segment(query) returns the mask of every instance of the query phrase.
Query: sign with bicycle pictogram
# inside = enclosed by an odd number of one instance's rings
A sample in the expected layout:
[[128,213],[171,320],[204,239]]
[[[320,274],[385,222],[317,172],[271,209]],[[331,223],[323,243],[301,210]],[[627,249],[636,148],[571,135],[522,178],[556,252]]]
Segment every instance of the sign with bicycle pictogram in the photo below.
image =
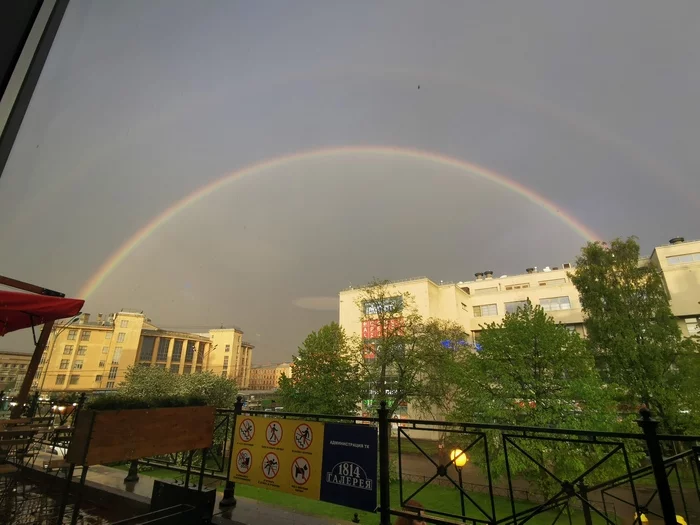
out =
[[229,480],[236,482],[371,511],[376,507],[377,447],[377,429],[366,425],[356,425],[325,423],[261,416],[240,416],[234,434],[234,448]]
[[241,421],[239,425],[239,431],[238,429],[240,439],[245,442],[249,442],[253,439],[255,432],[255,424],[251,419],[247,418]]

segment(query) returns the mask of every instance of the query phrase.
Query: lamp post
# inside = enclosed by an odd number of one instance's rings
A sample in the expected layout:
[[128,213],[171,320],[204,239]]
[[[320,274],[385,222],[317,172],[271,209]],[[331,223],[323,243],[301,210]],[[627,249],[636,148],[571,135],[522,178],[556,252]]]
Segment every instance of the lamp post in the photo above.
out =
[[458,448],[456,448],[450,451],[450,459],[458,473],[458,477],[460,489],[460,497],[462,517],[462,522],[466,521],[465,516],[465,508],[463,488],[462,473],[463,468],[469,460],[465,452]]

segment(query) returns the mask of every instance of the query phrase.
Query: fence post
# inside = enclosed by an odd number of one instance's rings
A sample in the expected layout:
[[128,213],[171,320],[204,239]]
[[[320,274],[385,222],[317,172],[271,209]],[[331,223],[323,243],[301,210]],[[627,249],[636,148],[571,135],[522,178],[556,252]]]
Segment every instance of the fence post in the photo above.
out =
[[651,418],[651,413],[647,407],[643,406],[639,412],[641,418],[637,422],[642,429],[645,436],[648,452],[656,484],[659,500],[661,505],[664,522],[668,525],[676,525],[676,514],[669,482],[666,473],[662,451],[657,433],[657,429],[659,422]]
[[237,431],[236,424],[237,416],[242,413],[243,403],[242,396],[238,396],[234,408],[234,412],[232,426],[232,433],[230,437],[230,447],[229,462],[227,470],[227,479],[225,488],[223,493],[223,497],[219,504],[219,508],[231,507],[235,507],[237,503],[235,497],[235,483],[230,480],[230,474],[231,464],[233,460],[233,452]]
[[592,525],[592,518],[590,510],[590,504],[588,498],[588,491],[586,486],[583,480],[580,480],[578,484],[579,490],[579,494],[583,503],[582,507],[584,518],[585,525]]
[[382,401],[378,410],[379,426],[379,463],[380,467],[379,478],[380,500],[380,525],[390,525],[391,518],[390,511],[390,481],[389,432],[390,428],[389,411],[386,405],[386,401]]
[[135,482],[139,482],[138,469],[138,460],[131,460],[129,468],[127,475],[123,481],[124,483]]

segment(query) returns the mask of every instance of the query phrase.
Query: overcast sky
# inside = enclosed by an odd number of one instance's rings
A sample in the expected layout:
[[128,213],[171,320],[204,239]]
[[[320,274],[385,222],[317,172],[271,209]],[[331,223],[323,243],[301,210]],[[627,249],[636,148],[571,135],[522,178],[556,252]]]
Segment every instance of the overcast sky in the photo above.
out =
[[[418,149],[449,156],[495,171],[534,191],[602,237],[637,235],[645,252],[675,236],[700,238],[700,1],[526,1],[309,1],[71,0],[0,184],[0,273],[75,295],[125,241],[179,199],[235,170],[260,161],[305,150],[349,146],[383,146]],[[238,179],[188,207],[152,233],[116,267],[88,298],[85,310],[95,315],[132,307],[143,311],[160,327],[203,331],[210,327],[238,325],[254,345],[254,363],[288,360],[307,333],[337,318],[337,291],[375,278],[398,279],[425,274],[435,280],[471,280],[475,271],[492,269],[498,276],[573,260],[585,240],[561,220],[516,193],[462,170],[422,159],[363,152],[310,158]],[[0,347],[30,351],[31,335],[26,332],[0,340]]]

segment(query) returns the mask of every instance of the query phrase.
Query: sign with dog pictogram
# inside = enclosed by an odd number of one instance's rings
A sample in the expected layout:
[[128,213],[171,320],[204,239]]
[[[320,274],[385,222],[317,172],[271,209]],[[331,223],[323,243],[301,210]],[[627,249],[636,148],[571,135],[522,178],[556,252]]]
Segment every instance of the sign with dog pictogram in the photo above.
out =
[[377,429],[366,425],[348,425],[284,419],[261,416],[239,416],[234,433],[234,450],[230,472],[230,481],[289,493],[305,497],[373,511],[376,506],[377,446]]

